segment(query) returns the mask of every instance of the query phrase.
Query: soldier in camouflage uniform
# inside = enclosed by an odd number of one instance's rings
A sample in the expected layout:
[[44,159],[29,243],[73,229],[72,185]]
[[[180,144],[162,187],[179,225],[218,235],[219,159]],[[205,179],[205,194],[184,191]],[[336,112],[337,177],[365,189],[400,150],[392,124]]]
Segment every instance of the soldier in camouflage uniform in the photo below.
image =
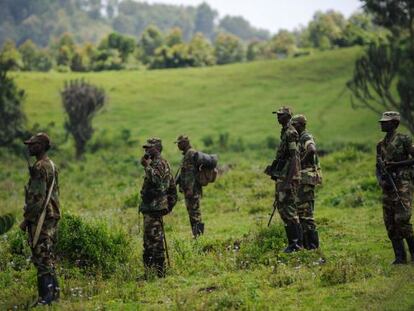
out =
[[411,256],[411,260],[414,261],[414,241],[412,225],[410,222],[413,191],[414,168],[406,163],[413,159],[414,155],[414,147],[411,137],[397,132],[400,121],[400,114],[397,112],[384,112],[380,122],[382,131],[386,133],[385,137],[377,144],[377,168],[376,175],[383,192],[383,216],[389,239],[391,240],[395,255],[395,260],[392,264],[402,264],[407,262],[407,257],[404,244],[404,239],[406,240]]
[[142,202],[140,206],[140,211],[144,216],[143,259],[147,274],[151,269],[155,269],[158,277],[165,277],[165,252],[164,237],[163,216],[167,214],[171,211],[172,207],[170,206],[169,189],[175,188],[175,183],[171,171],[169,163],[161,157],[162,147],[162,143],[160,139],[156,138],[151,138],[143,147],[145,150],[145,156],[140,160],[145,172],[145,177],[141,192]]
[[315,249],[319,248],[319,238],[314,218],[315,190],[315,186],[321,183],[321,176],[315,141],[310,133],[306,129],[307,120],[305,116],[301,115],[295,115],[292,119],[291,123],[297,131],[299,135],[299,154],[301,162],[301,179],[297,195],[297,200],[298,214],[303,233],[303,246],[307,249]]
[[193,149],[187,136],[182,135],[178,137],[176,142],[179,149],[183,154],[183,158],[179,174],[177,178],[177,183],[181,192],[185,195],[185,202],[189,216],[190,223],[192,230],[193,236],[196,237],[204,233],[204,224],[201,219],[200,202],[202,195],[202,188],[197,179],[197,172],[198,168],[195,159],[197,151]]
[[276,158],[274,162],[275,166],[271,175],[276,182],[275,191],[275,198],[274,207],[278,209],[280,216],[284,223],[289,245],[284,251],[289,254],[302,248],[302,232],[297,211],[296,201],[298,184],[300,179],[300,165],[298,149],[299,136],[297,131],[290,123],[292,115],[291,109],[287,107],[283,107],[272,113],[277,115],[278,122],[282,125],[280,144],[277,151]]
[[37,281],[39,298],[38,304],[49,304],[53,301],[59,299],[59,288],[55,270],[55,265],[54,246],[56,242],[56,235],[58,222],[60,218],[60,213],[58,177],[57,169],[52,161],[48,158],[47,153],[50,147],[50,140],[46,133],[39,133],[23,143],[27,145],[29,154],[36,157],[36,161],[33,166],[29,166],[30,178],[25,190],[24,219],[20,226],[23,231],[28,232],[28,242],[31,248],[32,254],[32,261],[37,270]]

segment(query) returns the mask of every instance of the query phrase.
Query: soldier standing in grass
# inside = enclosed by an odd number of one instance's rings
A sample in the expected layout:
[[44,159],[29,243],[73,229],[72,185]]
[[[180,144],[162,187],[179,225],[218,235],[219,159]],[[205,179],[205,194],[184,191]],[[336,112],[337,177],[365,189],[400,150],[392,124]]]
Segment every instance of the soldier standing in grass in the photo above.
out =
[[277,120],[282,127],[280,144],[277,151],[276,158],[271,166],[266,169],[265,173],[271,176],[276,183],[274,208],[278,209],[280,216],[284,223],[288,241],[288,245],[284,252],[289,253],[302,249],[302,232],[299,220],[296,203],[297,195],[297,190],[300,178],[300,165],[298,145],[299,141],[299,135],[295,128],[291,125],[292,111],[287,107],[283,107],[272,113],[277,115]]
[[380,122],[382,131],[386,133],[385,137],[377,144],[376,167],[376,175],[380,186],[383,192],[383,216],[389,239],[391,240],[395,256],[395,260],[392,264],[403,264],[407,262],[407,257],[404,244],[404,239],[406,240],[411,256],[411,260],[414,261],[414,241],[412,225],[410,221],[411,217],[411,209],[413,194],[414,164],[413,160],[414,156],[414,147],[411,137],[397,132],[397,129],[400,123],[400,114],[397,112],[384,112]]
[[187,136],[182,135],[178,137],[176,142],[179,149],[183,154],[183,158],[178,177],[177,178],[177,183],[181,192],[184,194],[185,200],[193,235],[195,238],[204,233],[204,224],[202,221],[200,207],[200,200],[202,196],[202,187],[197,179],[198,167],[196,161],[196,157],[197,151],[193,149]]
[[298,201],[297,199],[298,214],[303,234],[303,246],[307,249],[315,249],[319,248],[319,237],[314,218],[315,192],[315,186],[321,184],[322,178],[315,141],[310,133],[306,130],[307,120],[304,115],[295,115],[291,120],[292,125],[297,131],[299,135],[299,153],[301,164],[301,179],[297,195]]
[[32,253],[32,261],[37,270],[38,299],[37,304],[49,304],[59,298],[59,288],[55,270],[55,265],[54,246],[56,242],[56,235],[58,222],[60,218],[60,213],[58,177],[57,169],[53,162],[47,157],[47,152],[50,148],[50,140],[47,134],[43,133],[38,133],[25,142],[30,156],[36,157],[36,161],[33,166],[29,166],[30,179],[25,189],[24,221],[19,225],[23,231],[28,232],[28,240]]
[[175,204],[177,199],[175,187],[175,182],[171,172],[169,163],[161,157],[162,147],[162,143],[160,139],[151,137],[143,147],[145,150],[145,155],[141,158],[141,163],[145,171],[145,177],[141,192],[142,202],[140,206],[140,211],[144,216],[144,231],[143,244],[144,248],[143,257],[144,265],[146,269],[146,275],[148,275],[149,270],[154,269],[159,277],[165,277],[165,256],[167,249],[166,249],[163,220],[163,216],[170,213]]

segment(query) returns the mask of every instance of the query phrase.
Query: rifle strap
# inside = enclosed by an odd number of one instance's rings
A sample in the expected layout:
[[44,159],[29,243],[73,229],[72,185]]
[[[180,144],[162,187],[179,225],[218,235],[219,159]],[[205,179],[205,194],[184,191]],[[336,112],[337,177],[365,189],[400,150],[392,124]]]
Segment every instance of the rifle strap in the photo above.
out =
[[55,184],[55,166],[53,162],[49,159],[50,162],[52,167],[53,177],[51,185],[48,191],[47,196],[44,202],[42,211],[37,224],[35,234],[32,243],[32,248],[35,248],[38,242],[40,236],[41,230],[43,226],[46,215],[47,205],[49,204],[51,197],[52,192]]

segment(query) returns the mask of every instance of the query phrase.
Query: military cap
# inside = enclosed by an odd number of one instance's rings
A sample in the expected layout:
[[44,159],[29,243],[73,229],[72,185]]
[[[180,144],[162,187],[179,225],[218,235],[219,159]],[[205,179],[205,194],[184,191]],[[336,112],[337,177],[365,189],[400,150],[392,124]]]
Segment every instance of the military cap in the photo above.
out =
[[282,107],[277,110],[278,111],[274,111],[271,113],[276,114],[287,114],[291,116],[292,116],[293,112],[292,114],[292,109],[290,107],[282,106]]
[[44,146],[49,148],[50,146],[50,140],[49,136],[45,133],[41,133],[43,132],[39,133],[36,133],[38,134],[34,135],[29,139],[23,142],[27,145],[38,143],[43,144]]
[[189,137],[185,135],[180,135],[175,142],[176,143],[177,143],[185,141],[189,142]]
[[147,140],[146,144],[144,145],[143,146],[144,149],[147,148],[155,147],[159,149],[160,151],[162,148],[162,143],[161,139],[157,138],[154,137]]
[[379,122],[396,121],[400,121],[401,120],[400,113],[398,112],[392,111],[388,111],[390,112],[384,112],[381,119],[380,118]]
[[299,123],[305,125],[307,124],[307,119],[304,115],[298,114],[300,115],[294,115],[291,120],[292,123]]

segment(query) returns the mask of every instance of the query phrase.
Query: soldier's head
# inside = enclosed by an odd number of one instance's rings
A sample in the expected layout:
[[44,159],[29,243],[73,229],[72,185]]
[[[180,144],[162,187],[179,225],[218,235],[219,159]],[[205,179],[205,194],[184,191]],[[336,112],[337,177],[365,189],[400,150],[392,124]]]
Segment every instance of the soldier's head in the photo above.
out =
[[143,144],[143,147],[147,155],[153,158],[161,154],[163,148],[161,139],[157,138],[150,138],[150,140],[149,138],[144,146]]
[[381,126],[381,130],[384,132],[391,132],[398,128],[401,119],[400,114],[400,113],[394,111],[390,111],[388,112],[384,112],[381,119],[379,121]]
[[188,137],[189,136],[181,135],[177,138],[176,143],[179,149],[179,150],[183,151],[187,150],[190,146],[190,141]]
[[277,116],[278,123],[284,126],[288,124],[292,117],[292,112],[291,108],[284,106],[275,111],[271,113],[278,115]]
[[307,120],[305,116],[300,114],[292,117],[291,122],[292,126],[300,133],[302,133],[306,128]]
[[45,133],[37,133],[37,134],[33,136],[29,139],[25,141],[24,142],[25,146],[26,144],[30,155],[31,156],[38,156],[47,152],[50,148],[51,143],[50,140],[49,136]]

